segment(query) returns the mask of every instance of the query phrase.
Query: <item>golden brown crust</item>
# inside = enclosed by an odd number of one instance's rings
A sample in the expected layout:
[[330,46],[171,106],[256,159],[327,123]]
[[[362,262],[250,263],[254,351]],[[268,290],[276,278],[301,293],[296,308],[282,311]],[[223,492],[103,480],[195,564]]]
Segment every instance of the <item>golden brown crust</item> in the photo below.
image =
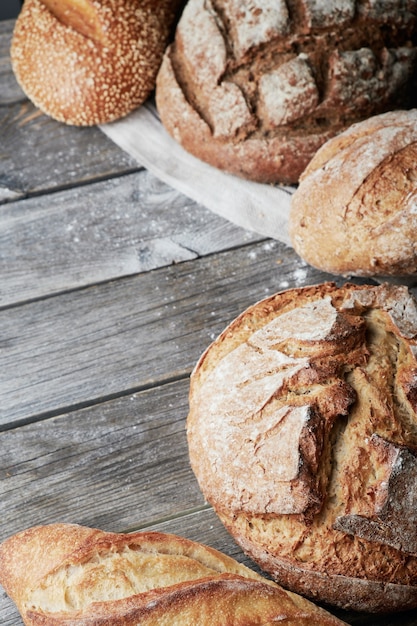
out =
[[417,374],[417,312],[415,302],[405,288],[389,286],[363,286],[326,284],[284,291],[254,305],[240,315],[204,353],[193,371],[190,389],[190,410],[187,422],[190,461],[204,495],[241,547],[278,581],[296,591],[324,601],[359,610],[380,611],[417,607],[417,419],[416,404]]
[[304,136],[287,136],[283,134],[278,137],[270,137],[266,138],[254,135],[241,142],[227,141],[214,138],[209,125],[188,102],[175,76],[170,57],[171,48],[168,48],[157,77],[156,103],[166,130],[188,151],[213,166],[232,173],[243,178],[252,179],[263,183],[280,182],[284,184],[290,184],[296,181],[314,154],[324,142],[332,136],[331,132],[323,131]]
[[332,0],[318,4],[309,0],[297,0],[289,6],[281,0],[258,0],[243,3],[236,0],[189,0],[181,16],[173,43],[167,51],[157,80],[156,99],[162,121],[171,135],[191,153],[214,166],[240,176],[266,183],[295,183],[313,155],[324,142],[354,122],[393,108],[409,108],[414,103],[413,85],[417,55],[415,33],[416,16],[411,2],[394,4],[389,8],[382,2],[367,3],[353,0]]
[[105,123],[124,116],[144,102],[154,88],[156,76],[180,4],[180,0],[144,0],[139,3],[135,0],[84,0],[69,5],[73,12],[64,10],[65,4],[47,0],[46,4],[54,10],[53,14],[41,0],[27,0],[16,22],[11,45],[11,57],[13,70],[20,85],[26,94],[42,111],[61,122],[83,126]]
[[417,225],[417,176],[415,164],[417,159],[417,110],[386,113],[357,124],[335,138],[330,140],[319,150],[302,175],[299,187],[293,195],[290,217],[290,237],[295,250],[311,265],[335,274],[369,276],[408,276],[417,274],[417,255],[415,241]]
[[[245,535],[239,535],[239,523],[227,527],[244,550],[249,555],[267,572],[276,580],[280,581],[283,586],[289,589],[296,589],[300,593],[314,601],[322,602],[324,598],[327,604],[337,606],[343,609],[369,613],[382,613],[404,611],[416,608],[417,586],[381,582],[377,580],[358,578],[346,575],[329,574],[310,569],[289,559],[282,558],[274,551],[272,556],[268,550]],[[229,519],[223,519],[224,524],[229,523]]]
[[29,529],[11,537],[0,546],[0,581],[17,605],[27,626],[138,626],[150,626],[155,624],[181,626],[186,623],[239,626],[276,623],[277,617],[290,626],[342,626],[342,622],[302,598],[284,590],[228,557],[208,547],[176,536],[152,532],[125,534],[110,533],[69,524],[53,524]]

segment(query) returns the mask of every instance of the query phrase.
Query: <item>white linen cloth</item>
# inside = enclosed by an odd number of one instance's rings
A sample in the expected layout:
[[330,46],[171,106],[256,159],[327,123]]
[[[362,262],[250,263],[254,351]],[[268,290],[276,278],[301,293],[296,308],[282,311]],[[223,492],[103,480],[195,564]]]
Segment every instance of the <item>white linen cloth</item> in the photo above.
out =
[[164,129],[153,102],[149,101],[126,117],[111,123],[100,126],[101,130],[116,144],[162,181],[215,213],[244,228],[291,245],[288,230],[288,221],[291,195],[295,189],[288,187],[283,187],[251,182],[223,172],[199,160],[184,150]]

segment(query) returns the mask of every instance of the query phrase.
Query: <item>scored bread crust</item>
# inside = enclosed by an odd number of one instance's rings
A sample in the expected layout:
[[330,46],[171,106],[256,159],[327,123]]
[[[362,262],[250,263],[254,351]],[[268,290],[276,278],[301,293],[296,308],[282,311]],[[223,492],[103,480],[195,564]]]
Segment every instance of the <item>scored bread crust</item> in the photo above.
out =
[[16,21],[11,44],[11,55],[12,67],[18,82],[27,96],[38,108],[58,121],[77,126],[89,126],[109,122],[126,115],[145,101],[155,86],[156,76],[180,6],[180,0],[90,0],[95,15],[93,36],[88,36],[57,18],[40,0],[26,0]]
[[219,169],[263,183],[295,183],[321,144],[354,122],[394,108],[410,108],[416,100],[413,91],[417,53],[415,32],[416,16],[411,2],[393,2],[389,8],[382,0],[370,3],[364,0],[331,0],[319,4],[311,0],[297,0],[289,4],[280,0],[189,0],[180,18],[172,45],[166,51],[156,84],[156,102],[163,124],[171,135],[189,152]]
[[227,556],[211,548],[184,538],[158,532],[145,532],[126,534],[110,533],[73,524],[52,524],[30,528],[13,536],[0,545],[0,581],[19,609],[26,626],[136,626],[167,625],[180,626],[190,623],[213,625],[249,626],[261,623],[267,625],[283,620],[290,626],[343,626],[343,622],[303,598],[286,591]]
[[372,117],[351,127],[336,137],[329,140],[315,155],[300,178],[300,184],[292,196],[289,223],[289,232],[294,249],[308,263],[325,271],[336,274],[366,276],[387,276],[410,277],[417,274],[416,232],[417,228],[417,174],[415,165],[417,158],[417,108],[410,111],[395,111]]
[[264,183],[279,182],[289,184],[294,183],[309,162],[313,154],[320,148],[323,143],[333,136],[332,131],[322,131],[303,136],[281,135],[277,137],[264,137],[257,135],[250,136],[242,142],[215,140],[210,126],[194,107],[190,104],[176,78],[171,59],[172,46],[169,46],[165,54],[156,81],[156,104],[164,126],[171,136],[189,152],[203,161],[221,170],[225,170],[240,177],[254,180]]
[[280,584],[316,600],[355,610],[380,612],[417,607],[417,339],[417,315],[415,302],[405,287],[356,285],[336,286],[333,282],[320,285],[284,291],[252,306],[231,323],[201,357],[192,374],[187,432],[191,465],[204,495],[241,548]]

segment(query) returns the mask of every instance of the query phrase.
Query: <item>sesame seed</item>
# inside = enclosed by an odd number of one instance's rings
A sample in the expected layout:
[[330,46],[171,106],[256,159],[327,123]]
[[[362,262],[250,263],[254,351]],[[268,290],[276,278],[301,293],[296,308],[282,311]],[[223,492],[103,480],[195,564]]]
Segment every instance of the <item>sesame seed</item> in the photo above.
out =
[[157,0],[153,3],[141,3],[137,0],[104,0],[100,3],[90,0],[101,20],[99,27],[105,35],[106,46],[80,33],[74,28],[61,22],[40,0],[26,0],[16,21],[11,48],[12,66],[17,80],[28,98],[42,111],[57,120],[68,124],[86,126],[104,123],[124,116],[144,102],[155,87],[156,76],[163,56],[174,17],[170,0]]

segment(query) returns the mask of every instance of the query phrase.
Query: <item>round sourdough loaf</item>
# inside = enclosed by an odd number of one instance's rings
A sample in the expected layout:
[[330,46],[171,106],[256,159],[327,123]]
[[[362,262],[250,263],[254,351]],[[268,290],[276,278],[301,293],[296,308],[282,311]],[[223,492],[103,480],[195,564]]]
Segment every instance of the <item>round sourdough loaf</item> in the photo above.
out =
[[218,551],[181,537],[155,532],[124,534],[111,533],[71,524],[52,524],[30,528],[13,535],[0,546],[0,581],[19,609],[26,626],[183,626],[188,625],[211,626],[272,626],[278,622],[290,626],[343,626],[343,622],[304,599],[283,589]]
[[359,611],[384,612],[417,607],[417,316],[416,303],[405,287],[385,285],[374,286],[324,284],[285,291],[263,300],[242,313],[205,351],[192,373],[187,431],[191,464],[203,493],[242,549],[281,585],[316,600]]
[[11,50],[12,67],[18,82],[29,99],[45,113],[59,121],[78,126],[88,126],[108,122],[124,116],[144,102],[154,88],[156,77],[181,0],[48,0],[26,0],[17,19],[12,39]]
[[376,116],[356,124],[326,143],[313,158],[301,176],[299,188],[293,194],[289,221],[291,241],[297,253],[313,266],[335,274],[367,276],[407,276],[408,283],[417,270],[417,108],[410,111],[395,111]]
[[415,85],[416,68],[417,16],[413,0],[385,2],[381,0],[329,0],[325,2],[304,0],[189,0],[180,19],[173,44],[167,49],[157,80],[156,98],[161,119],[169,133],[191,153],[214,166],[240,176],[266,183],[295,183],[317,149],[329,138],[356,121],[395,108],[410,108],[416,100]]

